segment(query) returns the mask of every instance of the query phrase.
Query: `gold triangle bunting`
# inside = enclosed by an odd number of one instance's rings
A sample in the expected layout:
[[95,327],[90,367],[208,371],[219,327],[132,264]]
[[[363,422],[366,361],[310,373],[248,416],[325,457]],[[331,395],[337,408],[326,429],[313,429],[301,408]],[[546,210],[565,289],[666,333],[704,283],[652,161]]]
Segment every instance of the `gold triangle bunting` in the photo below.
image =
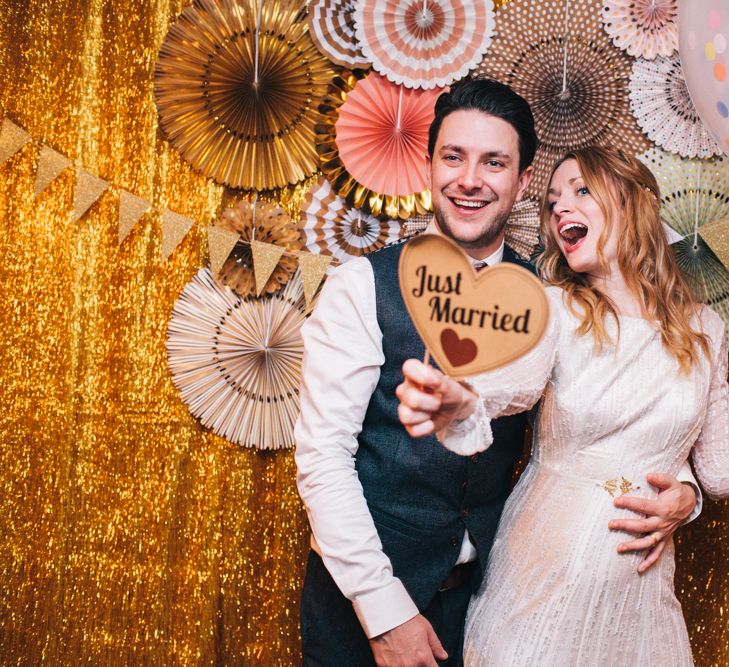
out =
[[729,270],[729,216],[704,225],[699,228],[699,234],[708,245],[725,267]]
[[30,134],[7,118],[2,120],[2,126],[0,129],[0,164],[5,162],[22,148],[27,143],[31,140]]
[[315,254],[302,251],[298,253],[299,264],[306,304],[307,308],[310,306],[318,288],[333,258],[327,255]]
[[162,233],[162,242],[161,246],[162,261],[166,262],[171,254],[184,238],[187,234],[194,224],[194,220],[168,210],[164,210],[161,215]]
[[77,170],[76,184],[74,196],[74,208],[73,221],[78,221],[100,197],[108,189],[110,184],[106,181],[84,170]]
[[223,265],[238,241],[240,237],[239,233],[213,225],[207,228],[210,268],[213,277],[217,277]]
[[68,158],[49,147],[44,145],[40,151],[34,189],[34,196],[37,196],[47,188],[53,180],[59,176],[61,172],[67,168],[71,163]]
[[126,238],[140,219],[151,207],[151,203],[123,189],[120,192],[119,214],[118,221],[118,243],[121,244]]
[[272,244],[252,240],[251,243],[251,248],[253,260],[253,266],[257,295],[260,295],[268,280],[286,249]]

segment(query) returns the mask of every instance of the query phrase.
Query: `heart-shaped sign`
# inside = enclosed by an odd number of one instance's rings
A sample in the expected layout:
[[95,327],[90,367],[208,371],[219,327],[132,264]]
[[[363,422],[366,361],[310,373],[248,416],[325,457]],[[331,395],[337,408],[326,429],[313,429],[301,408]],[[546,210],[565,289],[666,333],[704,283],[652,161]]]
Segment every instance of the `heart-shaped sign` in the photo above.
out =
[[417,330],[431,354],[445,373],[454,378],[471,376],[502,366],[525,354],[539,342],[547,325],[549,310],[548,301],[541,282],[528,271],[514,264],[502,263],[476,273],[467,255],[452,241],[439,235],[425,234],[408,241],[403,250],[399,264],[399,277],[402,296]]

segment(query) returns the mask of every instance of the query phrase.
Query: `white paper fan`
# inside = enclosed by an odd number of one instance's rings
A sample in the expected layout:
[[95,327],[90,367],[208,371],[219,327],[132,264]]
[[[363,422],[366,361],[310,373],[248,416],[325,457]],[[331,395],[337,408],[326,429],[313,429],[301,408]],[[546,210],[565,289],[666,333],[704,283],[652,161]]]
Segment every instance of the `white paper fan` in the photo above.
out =
[[238,444],[261,449],[279,449],[293,446],[293,427],[299,411],[298,390],[303,349],[300,328],[305,318],[302,284],[298,270],[281,292],[257,299],[243,299],[230,289],[216,282],[207,268],[202,268],[184,289],[173,310],[167,333],[168,364],[174,384],[193,415],[214,432]]
[[602,10],[602,18],[605,30],[617,47],[623,49],[631,56],[652,59],[658,56],[671,56],[678,48],[678,0],[605,0]]
[[682,72],[679,57],[677,55],[669,58],[658,57],[654,60],[637,59],[633,64],[630,85],[631,109],[638,123],[649,138],[667,151],[686,157],[711,157],[722,153],[721,149],[704,125],[697,113],[691,100]]

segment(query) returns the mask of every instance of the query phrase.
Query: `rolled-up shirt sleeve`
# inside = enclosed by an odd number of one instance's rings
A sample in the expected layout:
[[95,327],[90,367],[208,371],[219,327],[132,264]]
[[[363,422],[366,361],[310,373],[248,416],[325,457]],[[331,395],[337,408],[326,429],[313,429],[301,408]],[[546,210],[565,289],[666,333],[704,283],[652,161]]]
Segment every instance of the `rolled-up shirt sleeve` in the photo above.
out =
[[327,280],[313,313],[302,329],[304,352],[300,395],[301,411],[295,430],[298,491],[306,507],[312,531],[312,547],[317,551],[340,590],[350,600],[367,636],[374,637],[399,625],[418,614],[418,610],[400,580],[394,577],[389,558],[385,555],[358,478],[354,457],[358,448],[357,440],[369,402],[377,384],[384,358],[376,310],[374,283],[371,265],[366,259],[356,259],[337,268]]

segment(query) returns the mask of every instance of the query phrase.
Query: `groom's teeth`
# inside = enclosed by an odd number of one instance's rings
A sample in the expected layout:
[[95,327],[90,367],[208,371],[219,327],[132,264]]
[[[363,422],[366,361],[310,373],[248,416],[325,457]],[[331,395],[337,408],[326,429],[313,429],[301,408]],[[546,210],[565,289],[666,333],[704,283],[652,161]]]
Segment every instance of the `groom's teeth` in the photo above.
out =
[[453,202],[460,206],[472,208],[479,208],[484,206],[487,203],[483,201],[464,200],[460,199],[454,199]]

